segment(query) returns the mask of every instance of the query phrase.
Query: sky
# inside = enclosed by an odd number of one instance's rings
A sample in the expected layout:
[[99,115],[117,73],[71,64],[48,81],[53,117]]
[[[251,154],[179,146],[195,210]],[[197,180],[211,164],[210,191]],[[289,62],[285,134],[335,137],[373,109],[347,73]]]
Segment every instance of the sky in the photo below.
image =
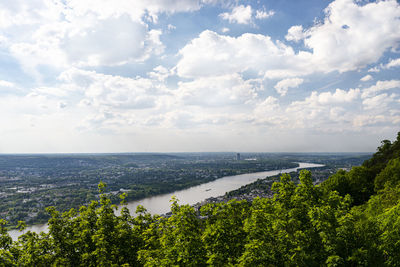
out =
[[224,151],[249,152],[373,152],[383,139],[394,140],[400,130],[400,3],[395,0],[378,1],[348,0],[323,1],[319,0],[242,1],[218,0],[1,0],[0,6],[0,153],[184,152]]

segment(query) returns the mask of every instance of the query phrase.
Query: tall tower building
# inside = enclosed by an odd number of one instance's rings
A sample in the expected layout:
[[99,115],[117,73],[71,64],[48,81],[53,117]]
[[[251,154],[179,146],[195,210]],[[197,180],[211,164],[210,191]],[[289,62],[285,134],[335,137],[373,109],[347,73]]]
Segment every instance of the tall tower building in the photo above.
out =
[[240,153],[237,153],[236,156],[236,160],[239,161],[240,159]]

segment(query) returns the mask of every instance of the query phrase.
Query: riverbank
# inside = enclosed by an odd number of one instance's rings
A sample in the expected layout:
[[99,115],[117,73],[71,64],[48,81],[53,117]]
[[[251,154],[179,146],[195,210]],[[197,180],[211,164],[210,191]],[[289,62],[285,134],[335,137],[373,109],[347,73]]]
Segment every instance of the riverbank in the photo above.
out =
[[[230,176],[223,177],[213,181],[192,187],[186,189],[165,194],[146,198],[141,200],[128,202],[126,206],[133,215],[138,205],[144,206],[151,214],[167,214],[170,210],[170,201],[172,196],[174,196],[179,200],[179,204],[185,204],[194,205],[207,199],[213,197],[218,197],[225,194],[225,193],[239,188],[244,185],[251,183],[263,178],[285,173],[296,171],[297,169],[308,168],[314,168],[323,166],[322,164],[304,163],[299,163],[299,167],[280,170],[267,171]],[[22,233],[17,230],[13,230],[9,232],[15,241],[21,234],[22,234],[28,231],[33,231],[38,232],[47,230],[47,225],[36,225],[27,227]]]
[[[252,183],[247,184],[235,190],[227,192],[223,195],[216,197],[212,197],[205,200],[194,205],[193,206],[196,210],[200,210],[201,207],[207,204],[213,203],[228,202],[231,200],[245,200],[251,202],[257,197],[262,198],[269,198],[273,197],[274,193],[271,189],[273,183],[279,181],[280,181],[280,174],[268,177],[263,179],[259,179]],[[316,167],[312,169],[312,178],[314,184],[318,184],[322,182],[337,171],[337,168],[324,166]],[[289,173],[293,181],[298,182],[300,170],[300,168],[295,172]]]

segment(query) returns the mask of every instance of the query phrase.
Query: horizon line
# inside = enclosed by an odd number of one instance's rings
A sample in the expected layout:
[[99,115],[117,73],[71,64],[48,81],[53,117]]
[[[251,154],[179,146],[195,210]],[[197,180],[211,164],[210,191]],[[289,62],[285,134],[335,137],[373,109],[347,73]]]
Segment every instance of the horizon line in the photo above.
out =
[[177,152],[145,152],[140,152],[4,152],[0,152],[0,155],[86,155],[117,154],[188,154],[192,153],[196,154],[207,153],[230,153],[234,154],[238,153],[249,154],[365,154],[374,153],[377,151],[360,152],[362,151],[343,151],[339,152],[327,151],[317,152],[313,151],[309,152],[296,152],[292,151],[274,152],[265,152],[243,151],[189,151],[183,152],[185,151]]

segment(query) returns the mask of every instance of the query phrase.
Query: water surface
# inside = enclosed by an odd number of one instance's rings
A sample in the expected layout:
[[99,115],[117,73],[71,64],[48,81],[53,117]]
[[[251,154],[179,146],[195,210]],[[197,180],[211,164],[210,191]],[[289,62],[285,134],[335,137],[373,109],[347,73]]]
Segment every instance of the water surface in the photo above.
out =
[[259,179],[276,175],[280,173],[287,173],[295,171],[300,168],[312,168],[325,166],[320,164],[306,163],[299,163],[299,167],[287,169],[252,173],[230,176],[226,176],[210,182],[178,191],[166,194],[150,197],[136,201],[129,202],[127,205],[132,214],[138,205],[142,205],[152,214],[164,214],[170,211],[170,204],[171,197],[175,195],[179,201],[179,204],[186,204],[193,205],[206,199],[212,197],[217,197],[223,195],[227,192],[237,189],[247,184],[252,183]]
[[[283,173],[287,173],[295,171],[300,168],[310,168],[321,167],[325,165],[310,163],[299,163],[299,167],[287,169],[259,172],[223,177],[207,183],[181,190],[166,194],[150,197],[135,201],[128,202],[127,207],[133,215],[138,205],[142,205],[152,214],[164,214],[170,211],[170,204],[171,197],[175,195],[179,201],[179,204],[186,204],[193,205],[199,202],[201,202],[211,197],[217,197],[223,195],[227,192],[237,189],[244,185],[252,183],[259,179],[261,179]],[[28,231],[33,231],[38,233],[42,231],[48,232],[47,224],[37,224],[39,225],[28,226],[22,233],[17,230],[13,230],[9,231],[10,236],[15,240],[22,234]]]

